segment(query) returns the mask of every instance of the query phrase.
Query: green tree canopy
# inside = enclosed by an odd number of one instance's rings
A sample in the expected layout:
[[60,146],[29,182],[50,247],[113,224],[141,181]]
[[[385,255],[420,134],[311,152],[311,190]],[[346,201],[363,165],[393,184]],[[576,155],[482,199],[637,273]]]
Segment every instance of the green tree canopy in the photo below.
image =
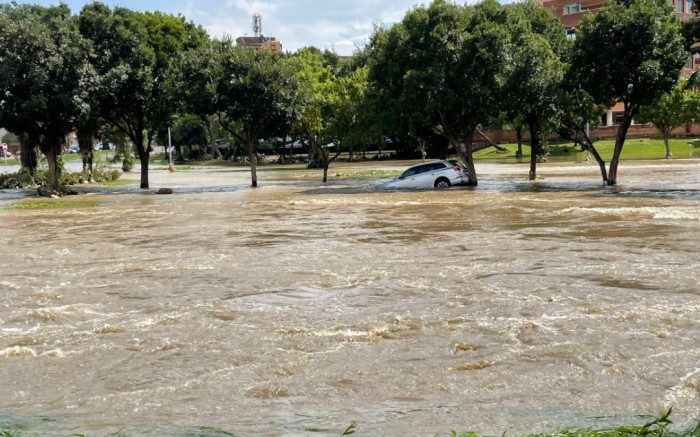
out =
[[666,158],[673,158],[672,154],[670,150],[669,140],[672,130],[684,123],[694,121],[698,116],[700,107],[698,104],[700,97],[697,91],[689,87],[687,81],[681,81],[668,93],[662,95],[650,104],[640,108],[635,120],[642,123],[650,122],[654,124],[662,133],[666,150]]
[[0,99],[0,123],[22,138],[23,158],[32,156],[34,147],[37,143],[49,162],[49,186],[58,187],[59,167],[58,156],[62,151],[66,135],[73,130],[76,120],[85,109],[93,74],[87,60],[89,46],[77,30],[77,24],[66,4],[46,8],[34,5],[19,5],[14,3],[0,5],[0,88],[3,93]]
[[581,87],[589,92],[596,102],[609,107],[618,102],[624,105],[623,118],[618,129],[614,151],[608,174],[608,184],[613,185],[617,183],[617,168],[628,130],[633,118],[641,106],[650,104],[662,94],[671,90],[677,82],[688,54],[685,49],[681,31],[681,24],[667,0],[608,0],[599,13],[585,16],[577,32],[571,63]]
[[512,67],[509,71],[504,95],[505,109],[512,120],[520,116],[529,127],[531,135],[531,157],[529,179],[535,179],[537,160],[547,155],[542,144],[543,136],[549,132],[550,120],[556,115],[555,103],[566,67],[562,57],[566,53],[567,43],[561,23],[550,11],[532,2],[514,4],[509,10],[510,16],[509,24],[512,41]]
[[204,30],[181,17],[155,12],[141,13],[118,7],[113,10],[101,3],[96,2],[83,7],[79,19],[81,33],[92,42],[94,49],[92,63],[99,76],[100,114],[109,122],[127,135],[135,145],[141,164],[141,188],[148,188],[148,164],[153,142],[158,129],[162,130],[172,125],[173,119],[180,106],[174,82],[173,60],[177,59],[180,52],[202,44],[208,38]]
[[446,137],[465,162],[471,183],[477,183],[472,154],[472,138],[478,126],[498,114],[501,92],[509,62],[510,50],[506,8],[492,0],[486,0],[473,6],[459,6],[443,0],[435,0],[428,6],[419,6],[407,13],[402,22],[385,31],[378,32],[374,40],[375,48],[371,53],[370,66],[370,80],[373,85],[373,92],[379,102],[386,102],[397,126],[403,119],[415,135],[429,127],[435,128]]
[[234,46],[229,39],[222,43],[215,71],[216,95],[216,109],[222,127],[247,147],[251,171],[252,186],[257,187],[257,161],[256,152],[258,140],[287,134],[298,107],[296,77],[283,55],[276,53]]

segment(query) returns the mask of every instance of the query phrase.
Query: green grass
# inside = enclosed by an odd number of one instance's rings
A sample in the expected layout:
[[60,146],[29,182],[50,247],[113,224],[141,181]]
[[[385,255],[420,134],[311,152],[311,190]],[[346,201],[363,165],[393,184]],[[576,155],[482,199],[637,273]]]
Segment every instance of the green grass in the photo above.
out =
[[129,185],[140,184],[140,180],[121,179],[116,180],[101,182],[100,185],[111,187],[116,187]]
[[13,210],[35,210],[58,209],[81,208],[95,207],[100,205],[97,201],[85,200],[69,201],[60,199],[52,200],[42,200],[26,199],[19,202],[9,204],[8,209]]
[[[660,159],[665,158],[665,146],[662,138],[657,137],[653,138],[635,138],[626,140],[620,159],[629,160]],[[679,138],[670,138],[669,143],[674,158],[700,158],[700,139],[693,137],[681,137]],[[584,161],[587,153],[579,151],[579,147],[574,147],[572,142],[556,141],[549,144],[549,158],[554,160],[579,161]],[[517,144],[509,143],[500,145],[508,150],[504,152],[500,152],[493,148],[482,150],[474,154],[475,159],[484,160],[493,160],[503,162],[516,162]],[[615,140],[601,140],[593,143],[596,149],[605,161],[609,161],[613,154]],[[530,156],[529,143],[523,143],[523,161]]]

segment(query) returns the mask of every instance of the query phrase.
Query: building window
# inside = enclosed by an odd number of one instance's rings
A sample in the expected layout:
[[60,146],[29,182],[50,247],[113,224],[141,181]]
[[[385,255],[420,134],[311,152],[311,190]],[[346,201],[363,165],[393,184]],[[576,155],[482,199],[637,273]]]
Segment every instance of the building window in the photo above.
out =
[[692,13],[693,9],[693,0],[686,0],[686,13]]
[[682,13],[683,11],[683,0],[676,0],[676,12]]
[[693,57],[694,57],[694,66],[697,70],[698,67],[700,67],[700,54],[696,53]]
[[565,15],[566,14],[570,14],[574,13],[582,11],[581,10],[581,4],[579,3],[574,3],[564,6]]
[[620,125],[622,122],[624,117],[624,113],[622,112],[614,112],[613,115],[613,124],[616,125]]
[[685,67],[687,69],[693,69],[693,58],[691,55],[687,60]]

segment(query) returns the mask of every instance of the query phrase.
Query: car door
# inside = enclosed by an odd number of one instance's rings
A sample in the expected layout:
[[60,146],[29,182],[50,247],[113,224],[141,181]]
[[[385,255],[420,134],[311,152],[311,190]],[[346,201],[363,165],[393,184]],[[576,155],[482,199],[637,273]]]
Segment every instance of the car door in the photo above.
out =
[[428,188],[432,188],[433,184],[433,176],[435,172],[435,163],[428,163],[420,167],[419,172],[415,176],[412,181],[412,188],[419,188],[423,189]]
[[411,167],[400,175],[393,185],[397,188],[417,188],[417,180],[420,176],[424,165],[419,166]]

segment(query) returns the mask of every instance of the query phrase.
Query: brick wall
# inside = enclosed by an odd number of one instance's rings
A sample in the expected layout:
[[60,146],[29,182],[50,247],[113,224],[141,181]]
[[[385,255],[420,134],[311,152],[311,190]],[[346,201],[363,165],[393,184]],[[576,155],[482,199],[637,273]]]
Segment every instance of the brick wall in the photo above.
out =
[[[661,137],[661,132],[652,125],[648,124],[641,125],[636,124],[631,126],[628,131],[627,138],[654,137]],[[489,130],[483,132],[496,143],[513,143],[517,142],[517,135],[515,130]],[[615,139],[617,132],[618,126],[590,128],[590,136],[592,140],[605,139]],[[690,136],[695,135],[700,136],[700,123],[688,123],[672,131],[672,136]],[[483,138],[477,134],[473,137],[474,145],[486,144]],[[523,142],[530,142],[530,137],[529,132],[523,132]],[[551,140],[561,139],[552,135]]]

